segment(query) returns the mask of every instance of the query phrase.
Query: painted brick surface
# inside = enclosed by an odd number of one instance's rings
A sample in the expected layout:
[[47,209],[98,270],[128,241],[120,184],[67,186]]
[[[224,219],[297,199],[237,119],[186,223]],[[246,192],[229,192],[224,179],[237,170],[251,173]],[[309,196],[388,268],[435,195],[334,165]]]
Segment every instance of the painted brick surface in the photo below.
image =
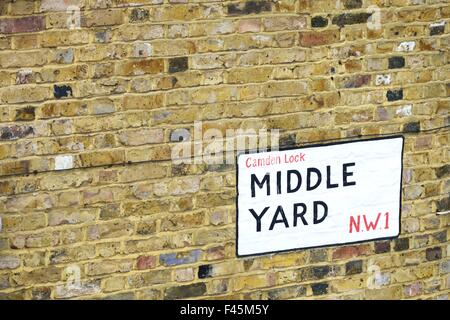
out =
[[[449,299],[449,215],[435,213],[450,211],[449,130],[429,130],[449,125],[450,101],[449,36],[450,8],[447,0],[288,0],[216,1],[122,0],[92,1],[32,0],[0,2],[0,299],[92,299],[112,297],[122,299],[234,298],[239,299]],[[230,129],[281,129],[281,146],[301,145],[325,140],[398,133],[405,134],[402,228],[400,239],[306,250],[241,259],[235,256],[235,166],[222,164],[174,164],[170,154],[177,145],[193,139],[193,121],[203,121],[203,128]]]

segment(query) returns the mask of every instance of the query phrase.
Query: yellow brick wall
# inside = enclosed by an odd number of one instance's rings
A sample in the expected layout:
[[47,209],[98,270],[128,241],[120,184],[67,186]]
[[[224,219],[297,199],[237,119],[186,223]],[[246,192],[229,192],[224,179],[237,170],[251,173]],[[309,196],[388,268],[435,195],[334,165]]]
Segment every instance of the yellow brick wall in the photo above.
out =
[[[278,1],[158,0],[1,0],[0,9],[0,299],[52,299],[75,298],[162,299],[194,298],[281,299],[448,299],[450,287],[449,263],[449,215],[436,213],[450,211],[449,146],[449,44],[450,0],[282,0]],[[282,147],[331,140],[402,133],[405,137],[402,227],[400,239],[306,250],[248,258],[235,258],[235,165],[173,164],[170,152],[179,143],[174,132],[192,132],[195,121],[202,121],[203,128],[230,129],[280,129]]]

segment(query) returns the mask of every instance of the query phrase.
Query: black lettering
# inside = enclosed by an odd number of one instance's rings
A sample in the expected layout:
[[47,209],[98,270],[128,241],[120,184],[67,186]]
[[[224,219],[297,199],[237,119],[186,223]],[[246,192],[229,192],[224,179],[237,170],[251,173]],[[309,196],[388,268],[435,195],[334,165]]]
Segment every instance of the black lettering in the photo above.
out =
[[[297,191],[300,189],[302,181],[302,178],[300,174],[297,170],[288,170],[287,173],[287,193],[292,193]],[[297,186],[293,188],[292,189],[291,182],[291,175],[294,174],[297,176]]]
[[249,210],[253,216],[256,220],[257,225],[256,227],[256,231],[259,232],[261,231],[261,219],[270,207],[265,207],[263,211],[262,211],[260,215],[257,214],[253,209],[249,209]]
[[[306,190],[309,191],[316,189],[320,184],[322,179],[321,174],[319,170],[315,168],[308,168],[307,171],[307,186]],[[317,181],[315,185],[313,186],[311,186],[311,172],[312,172],[316,173],[317,177]]]
[[[286,228],[289,228],[288,222],[287,220],[283,209],[282,206],[278,206],[272,221],[270,226],[269,230],[273,230],[275,224],[283,222]],[[282,218],[283,219],[279,220],[277,218],[280,213]]]
[[277,174],[277,194],[281,194],[281,171],[278,171]]
[[347,172],[348,167],[355,166],[355,163],[347,163],[343,165],[343,186],[349,186],[356,185],[356,182],[353,181],[349,182],[347,181],[347,177],[353,176],[353,172]]
[[[328,212],[328,208],[325,202],[321,201],[314,201],[314,217],[313,222],[314,224],[318,224],[324,221],[324,220],[327,216]],[[318,218],[318,206],[320,205],[324,208],[324,212],[323,216],[319,219]]]
[[[305,204],[303,203],[295,203],[294,206],[294,221],[293,226],[296,227],[298,218],[302,218],[301,219],[304,225],[308,225],[308,224],[304,217],[305,214],[307,209]],[[298,211],[298,207],[302,207],[302,210],[299,214]]]
[[327,187],[328,189],[333,188],[337,188],[338,186],[337,182],[336,184],[332,184],[331,181],[331,166],[327,166]]
[[268,172],[260,183],[260,181],[259,181],[255,174],[251,174],[251,191],[252,197],[255,197],[255,182],[261,190],[266,182],[267,191],[267,195],[270,195],[270,176]]

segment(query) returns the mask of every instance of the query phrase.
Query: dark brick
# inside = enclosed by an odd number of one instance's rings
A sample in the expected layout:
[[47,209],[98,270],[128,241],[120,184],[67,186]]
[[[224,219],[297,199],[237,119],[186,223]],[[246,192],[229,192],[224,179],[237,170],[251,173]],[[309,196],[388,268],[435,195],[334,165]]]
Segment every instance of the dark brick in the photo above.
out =
[[437,212],[445,212],[450,210],[450,196],[447,196],[447,197],[440,200],[436,202]]
[[149,11],[145,9],[140,8],[136,8],[132,10],[129,19],[130,17],[130,22],[143,22],[148,20],[149,18]]
[[164,298],[168,300],[178,299],[182,299],[190,297],[197,297],[203,295],[206,291],[206,287],[205,283],[196,283],[194,284],[175,287],[171,287],[166,289],[164,294]]
[[375,253],[380,254],[378,253],[383,253],[390,252],[390,241],[383,241],[379,242],[375,242]]
[[46,300],[50,299],[51,289],[47,287],[41,287],[39,288],[33,288],[32,291],[32,299],[35,300]]
[[212,276],[212,272],[213,268],[212,265],[200,265],[198,271],[198,277],[199,279],[208,278]]
[[427,261],[431,261],[438,260],[442,258],[442,249],[439,247],[433,247],[435,248],[430,248],[426,249],[426,257]]
[[264,11],[269,12],[271,11],[271,3],[268,1],[248,1],[244,3],[234,4],[228,4],[227,8],[228,10],[228,14],[231,15],[241,15],[254,14],[258,14]]
[[283,147],[294,146],[296,145],[296,135],[294,134],[287,134],[289,135],[285,135],[281,137],[280,136],[279,146]]
[[175,58],[169,59],[169,72],[172,73],[186,71],[188,68],[188,58],[186,57],[178,57],[180,58]]
[[348,9],[352,9],[361,8],[362,6],[362,0],[345,0],[344,5],[345,8]]
[[24,107],[26,108],[17,109],[16,111],[15,120],[18,121],[31,121],[35,119],[35,108],[33,107]]
[[29,17],[25,17],[12,19],[0,19],[0,34],[2,33],[6,34],[19,33],[33,32],[40,31],[45,29],[45,16],[33,16]]
[[318,249],[314,249],[310,250],[310,253],[309,262],[314,263],[327,261],[327,259],[328,253],[326,249],[320,248]]
[[341,14],[333,17],[332,22],[332,23],[341,27],[342,27],[346,25],[351,25],[355,24],[366,23],[368,19],[372,14],[373,13],[348,13],[344,14]]
[[447,241],[447,231],[442,231],[440,232],[439,232],[432,234],[433,239],[434,239],[438,242],[443,243]]
[[403,251],[409,249],[409,238],[400,238],[402,239],[397,239],[395,240],[394,249],[396,251]]
[[397,56],[389,58],[388,63],[389,61],[388,65],[389,69],[403,68],[405,65],[405,61],[404,57]]
[[403,98],[403,90],[401,89],[397,90],[388,90],[386,96],[388,101],[393,101],[402,100]]
[[313,267],[311,271],[312,275],[314,279],[322,279],[328,275],[330,271],[330,267],[328,266],[320,266],[316,267]]
[[326,283],[318,283],[316,284],[312,284],[311,286],[313,293],[313,295],[321,295],[329,293],[328,292],[328,287],[330,286]]
[[436,26],[430,27],[430,36],[439,35],[444,33],[445,29],[445,25],[441,25],[443,26]]
[[106,296],[101,299],[103,300],[134,300],[136,299],[135,294],[134,292],[128,292],[124,293],[120,293],[109,295]]
[[351,275],[358,274],[362,272],[362,260],[354,260],[356,261],[351,261],[346,263],[345,267],[346,271],[346,275]]
[[408,133],[415,133],[420,132],[420,122],[410,122],[412,123],[408,123],[403,126],[403,132]]
[[450,164],[447,164],[435,169],[436,175],[439,178],[445,177],[449,175],[450,171]]
[[303,296],[306,294],[306,287],[297,285],[293,286],[276,289],[270,290],[268,292],[268,300],[276,300],[292,298]]
[[30,126],[23,126],[11,125],[13,126],[0,128],[0,139],[3,140],[12,140],[22,138],[26,136],[34,133],[34,129]]
[[320,16],[316,16],[311,19],[311,26],[315,28],[322,27],[324,27],[328,25],[328,19]]
[[60,86],[54,85],[54,97],[57,99],[64,97],[72,96],[73,94],[72,89],[70,86],[64,85]]

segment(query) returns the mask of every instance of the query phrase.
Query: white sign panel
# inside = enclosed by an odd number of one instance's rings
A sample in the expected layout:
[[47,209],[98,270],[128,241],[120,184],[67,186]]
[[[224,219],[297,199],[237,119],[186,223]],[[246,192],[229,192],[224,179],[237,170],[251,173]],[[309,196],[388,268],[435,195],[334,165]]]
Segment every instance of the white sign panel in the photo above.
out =
[[397,237],[400,232],[401,192],[403,136],[346,142],[278,151],[238,155],[237,180],[237,256],[243,256],[263,254],[304,248],[353,243],[371,240]]

